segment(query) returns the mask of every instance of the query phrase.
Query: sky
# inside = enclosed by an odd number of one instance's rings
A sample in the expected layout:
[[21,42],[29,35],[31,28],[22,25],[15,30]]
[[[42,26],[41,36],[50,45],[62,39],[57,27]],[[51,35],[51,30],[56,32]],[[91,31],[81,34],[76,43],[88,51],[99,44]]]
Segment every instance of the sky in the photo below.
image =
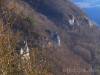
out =
[[90,19],[94,21],[99,25],[100,25],[100,0],[72,0],[73,2],[81,8],[82,8],[84,12],[88,15]]
[[99,7],[100,9],[100,0],[73,0],[75,3],[76,4],[82,8],[90,8]]

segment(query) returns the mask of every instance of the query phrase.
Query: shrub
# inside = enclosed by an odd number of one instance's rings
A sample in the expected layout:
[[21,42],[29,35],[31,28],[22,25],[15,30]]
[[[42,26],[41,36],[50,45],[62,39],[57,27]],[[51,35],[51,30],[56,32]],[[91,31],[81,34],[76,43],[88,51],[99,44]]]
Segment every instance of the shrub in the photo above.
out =
[[29,17],[25,17],[24,19],[32,24],[33,28],[36,24],[36,23],[34,19],[32,17],[28,16]]

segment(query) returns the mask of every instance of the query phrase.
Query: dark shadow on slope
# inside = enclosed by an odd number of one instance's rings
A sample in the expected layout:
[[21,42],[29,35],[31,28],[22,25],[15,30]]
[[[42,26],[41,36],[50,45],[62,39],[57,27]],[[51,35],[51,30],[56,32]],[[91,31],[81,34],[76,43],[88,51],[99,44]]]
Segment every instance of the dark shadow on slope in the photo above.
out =
[[56,23],[56,24],[61,25],[64,23],[63,17],[65,16],[60,12],[58,11],[54,8],[54,5],[50,4],[52,5],[48,4],[45,4],[47,3],[41,0],[22,0],[28,3],[37,11],[48,17],[48,18]]

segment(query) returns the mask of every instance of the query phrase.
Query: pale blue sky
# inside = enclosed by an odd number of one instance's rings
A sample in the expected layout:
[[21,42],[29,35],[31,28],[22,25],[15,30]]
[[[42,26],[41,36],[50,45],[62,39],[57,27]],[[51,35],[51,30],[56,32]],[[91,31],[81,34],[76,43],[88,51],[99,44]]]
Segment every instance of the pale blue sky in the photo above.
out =
[[100,9],[100,0],[73,0],[75,3],[76,4],[82,8],[86,8],[99,7]]

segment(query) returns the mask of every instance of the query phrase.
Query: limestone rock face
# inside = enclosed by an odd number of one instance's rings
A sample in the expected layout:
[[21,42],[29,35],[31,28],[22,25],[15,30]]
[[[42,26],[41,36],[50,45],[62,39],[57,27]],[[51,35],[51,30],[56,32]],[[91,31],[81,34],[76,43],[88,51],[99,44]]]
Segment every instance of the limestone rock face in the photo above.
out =
[[[39,63],[46,64],[44,63],[48,64],[49,62],[50,69],[49,69],[52,74],[46,74],[49,75],[91,75],[96,73],[94,71],[99,69],[98,66],[100,66],[100,58],[99,60],[100,53],[100,46],[99,48],[100,42],[100,33],[99,35],[100,29],[93,24],[81,10],[81,9],[76,6],[71,2],[68,0],[15,0],[4,0],[4,2],[3,4],[5,8],[15,14],[17,19],[14,22],[12,27],[12,31],[15,33],[17,32],[21,32],[21,39],[18,43],[18,48],[21,48],[21,43],[23,40],[27,40],[28,45],[30,49],[34,47],[38,47],[42,49],[39,50],[40,54],[37,58],[39,58],[40,59],[38,64],[41,66],[41,64]],[[57,32],[57,37],[54,37],[59,40],[55,40],[59,43],[59,46],[54,43],[56,41],[52,40],[51,35],[53,32]],[[30,60],[34,60],[35,59],[31,59],[31,55],[33,56],[31,52],[35,52],[30,50]],[[0,18],[3,18],[1,15]],[[6,4],[7,2],[8,1],[8,4]],[[48,61],[45,60],[48,59]],[[18,18],[21,17],[23,18]],[[1,10],[0,12],[1,14]],[[92,73],[91,71],[92,69]]]

